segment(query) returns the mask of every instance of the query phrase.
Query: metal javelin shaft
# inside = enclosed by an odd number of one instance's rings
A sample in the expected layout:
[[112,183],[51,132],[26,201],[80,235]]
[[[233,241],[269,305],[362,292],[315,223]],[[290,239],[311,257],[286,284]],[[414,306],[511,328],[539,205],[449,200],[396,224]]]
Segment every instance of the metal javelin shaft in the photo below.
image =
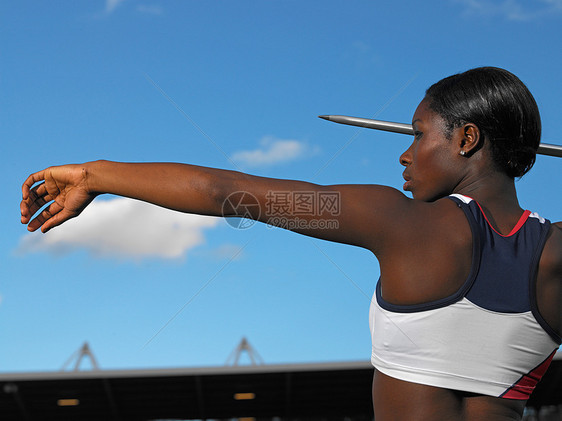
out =
[[[413,135],[413,127],[409,124],[392,122],[354,117],[339,115],[321,115],[320,118],[337,123],[350,125],[379,130],[404,134]],[[544,143],[540,143],[537,153],[540,154],[558,157],[562,157],[562,146],[558,145]]]

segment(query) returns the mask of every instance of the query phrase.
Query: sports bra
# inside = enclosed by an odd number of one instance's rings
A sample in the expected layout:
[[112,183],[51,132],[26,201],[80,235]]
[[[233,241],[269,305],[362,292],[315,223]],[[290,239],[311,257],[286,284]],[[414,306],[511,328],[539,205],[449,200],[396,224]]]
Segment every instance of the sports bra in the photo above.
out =
[[478,203],[469,197],[456,194],[449,196],[464,212],[472,231],[473,247],[471,272],[461,288],[451,296],[431,302],[417,305],[393,305],[382,298],[381,282],[378,283],[370,306],[370,324],[372,339],[372,363],[380,372],[395,378],[415,383],[511,399],[528,399],[536,385],[548,367],[561,342],[561,337],[547,324],[538,311],[535,293],[536,272],[551,222],[527,210],[509,235],[501,235],[490,225]]

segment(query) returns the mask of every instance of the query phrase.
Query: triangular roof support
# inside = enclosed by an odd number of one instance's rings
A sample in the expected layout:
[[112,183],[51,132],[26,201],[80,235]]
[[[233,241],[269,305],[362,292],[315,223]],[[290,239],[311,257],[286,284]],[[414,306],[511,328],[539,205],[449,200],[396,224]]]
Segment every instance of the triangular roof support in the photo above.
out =
[[76,361],[74,366],[73,371],[79,371],[79,367],[81,362],[85,357],[89,357],[93,370],[99,370],[99,367],[95,358],[89,346],[88,342],[84,342],[81,348],[74,352],[65,363],[62,367],[60,371],[64,371],[71,363],[75,358]]
[[252,365],[259,365],[264,364],[264,362],[260,355],[257,352],[249,343],[244,336],[241,341],[238,345],[232,352],[226,361],[225,365],[229,365],[238,366],[239,364],[240,357],[244,351],[247,353]]

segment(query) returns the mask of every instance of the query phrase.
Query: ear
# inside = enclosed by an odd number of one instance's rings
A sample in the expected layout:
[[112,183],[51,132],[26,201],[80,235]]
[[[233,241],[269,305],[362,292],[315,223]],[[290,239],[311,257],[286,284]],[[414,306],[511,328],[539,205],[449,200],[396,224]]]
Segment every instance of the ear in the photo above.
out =
[[484,141],[483,137],[480,131],[476,125],[472,123],[466,123],[458,129],[459,136],[458,141],[459,150],[461,155],[466,156],[470,156],[480,149],[483,145]]

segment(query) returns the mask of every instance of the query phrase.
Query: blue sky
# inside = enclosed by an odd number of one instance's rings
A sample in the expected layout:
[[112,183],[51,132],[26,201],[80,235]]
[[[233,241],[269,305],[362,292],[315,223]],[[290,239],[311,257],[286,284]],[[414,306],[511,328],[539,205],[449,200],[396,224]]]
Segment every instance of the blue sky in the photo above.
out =
[[[410,144],[408,136],[338,125],[316,118],[321,114],[343,114],[408,123],[427,86],[444,77],[480,65],[502,66],[518,75],[531,89],[542,111],[543,142],[562,144],[560,128],[562,5],[560,0],[347,1],[101,1],[4,2],[0,16],[1,214],[4,222],[0,254],[0,372],[57,370],[87,340],[103,369],[222,365],[244,335],[267,363],[285,363],[366,360],[371,356],[368,322],[369,301],[379,274],[376,259],[366,250],[320,241],[260,225],[238,231],[220,219],[183,215],[114,197],[100,197],[82,217],[45,235],[28,233],[19,222],[20,185],[28,174],[51,165],[101,159],[128,161],[176,161],[246,171],[257,175],[305,180],[320,183],[376,183],[402,188],[399,154]],[[553,220],[561,220],[561,159],[540,156],[533,170],[517,183],[521,205]]]

